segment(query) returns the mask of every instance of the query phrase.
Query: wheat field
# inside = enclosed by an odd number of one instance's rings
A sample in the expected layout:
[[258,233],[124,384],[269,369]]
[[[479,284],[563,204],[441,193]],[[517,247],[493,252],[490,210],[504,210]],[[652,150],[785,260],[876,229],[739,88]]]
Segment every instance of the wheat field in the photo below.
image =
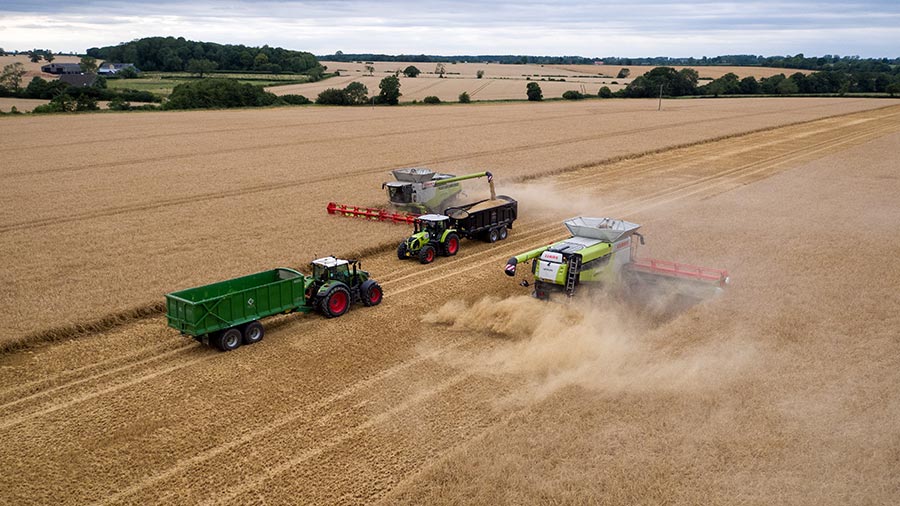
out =
[[[525,504],[848,504],[892,504],[900,492],[900,447],[896,286],[900,286],[898,186],[900,107],[888,101],[840,99],[725,99],[664,102],[615,100],[591,103],[481,104],[443,108],[309,108],[2,119],[0,176],[8,189],[0,211],[5,351],[0,356],[0,502],[15,504]],[[659,314],[598,294],[565,304],[541,304],[502,272],[507,257],[566,236],[560,221],[573,215],[612,216],[642,224],[646,255],[728,269],[734,281],[722,296],[673,314]],[[297,267],[326,254],[357,256],[385,289],[385,301],[375,308],[355,308],[337,320],[297,314],[272,319],[264,342],[229,353],[214,352],[166,327],[159,306],[167,291],[279,266]],[[328,201],[375,206],[385,203],[380,185],[392,167],[422,166],[455,173],[492,170],[499,192],[519,199],[520,217],[507,240],[493,245],[465,240],[459,255],[426,266],[397,260],[393,250],[408,228],[326,215]],[[475,198],[487,189],[474,182],[465,188]]]

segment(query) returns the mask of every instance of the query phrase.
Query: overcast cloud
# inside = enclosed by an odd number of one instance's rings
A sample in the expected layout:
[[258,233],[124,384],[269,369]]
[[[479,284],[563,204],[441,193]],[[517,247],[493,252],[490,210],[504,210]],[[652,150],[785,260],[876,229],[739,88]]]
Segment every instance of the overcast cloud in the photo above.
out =
[[171,1],[4,1],[0,6],[0,48],[13,49],[47,48],[59,52],[82,52],[89,47],[111,45],[147,36],[168,35],[212,42],[278,46],[328,55],[336,51],[399,54],[509,54],[611,56],[712,56],[725,54],[806,55],[836,54],[894,58],[900,56],[900,0],[840,1],[830,0],[781,2],[760,0],[746,2],[641,0],[623,2],[471,1],[454,2],[393,0],[283,1],[228,0],[217,2],[203,0],[186,3]]

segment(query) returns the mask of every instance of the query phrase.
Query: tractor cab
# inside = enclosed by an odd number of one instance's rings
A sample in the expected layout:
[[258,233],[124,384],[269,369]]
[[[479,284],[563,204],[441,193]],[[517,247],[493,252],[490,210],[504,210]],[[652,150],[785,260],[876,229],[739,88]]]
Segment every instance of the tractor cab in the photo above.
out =
[[330,256],[314,260],[311,264],[313,272],[312,275],[315,280],[322,283],[332,280],[338,280],[350,285],[352,279],[356,274],[358,261],[354,260],[350,261],[343,259],[339,259]]
[[415,233],[427,232],[432,240],[440,240],[445,230],[449,227],[450,221],[449,216],[434,214],[427,214],[419,216],[415,221],[414,224]]

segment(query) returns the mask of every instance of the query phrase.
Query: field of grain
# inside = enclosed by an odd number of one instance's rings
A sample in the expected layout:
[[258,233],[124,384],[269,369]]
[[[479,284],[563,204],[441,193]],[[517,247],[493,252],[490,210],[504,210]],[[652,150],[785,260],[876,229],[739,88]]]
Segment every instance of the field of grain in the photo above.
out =
[[[421,101],[428,96],[436,96],[442,101],[456,102],[463,91],[469,93],[471,100],[526,100],[526,79],[498,78],[452,77],[443,79],[432,76],[409,78],[401,76],[401,102]],[[343,88],[355,81],[365,84],[371,97],[379,93],[379,84],[385,75],[374,76],[361,76],[345,75],[313,83],[274,86],[266,89],[278,95],[291,94],[301,94],[313,100],[324,90],[330,88]],[[611,84],[609,79],[570,78],[565,81],[553,81],[539,82],[544,98],[560,98],[565,91],[575,90],[595,96],[602,85],[614,91],[624,88],[624,85]]]
[[[890,504],[900,492],[900,468],[898,304],[893,294],[900,281],[898,224],[900,105],[855,99],[733,99],[667,102],[659,113],[653,101],[476,105],[450,108],[296,109],[0,119],[13,127],[0,139],[7,196],[0,207],[5,354],[0,355],[0,502],[15,504],[279,503],[414,504],[630,503]],[[616,216],[642,224],[648,255],[729,269],[734,282],[725,295],[677,314],[655,316],[603,297],[564,304],[540,304],[501,271],[507,257],[564,236],[560,220],[577,214]],[[276,318],[263,342],[225,355],[199,346],[167,328],[158,308],[165,292],[280,265],[301,267],[313,257],[331,254],[360,256],[387,294],[378,308],[356,308],[336,321],[303,314]],[[500,192],[520,199],[520,218],[507,241],[493,245],[466,241],[460,254],[426,266],[397,260],[392,250],[407,228],[325,215],[323,206],[332,200],[371,206],[384,203],[380,185],[392,167],[421,165],[457,173],[491,169]]]
[[[650,66],[630,66],[631,78],[615,78],[622,66],[588,65],[520,65],[473,63],[445,63],[445,79],[438,79],[435,63],[385,62],[362,63],[358,62],[338,62],[322,61],[329,71],[341,73],[339,77],[318,82],[293,85],[275,86],[267,89],[276,94],[300,94],[312,99],[327,88],[342,88],[355,80],[366,85],[371,96],[377,94],[380,80],[413,64],[423,72],[416,78],[407,78],[401,75],[401,102],[420,101],[427,96],[436,96],[443,101],[456,101],[462,92],[468,92],[472,100],[501,100],[522,99],[526,97],[525,90],[529,79],[540,83],[544,98],[560,98],[566,90],[574,90],[595,96],[603,85],[614,91],[624,88],[632,79],[654,68]],[[769,77],[787,70],[759,67],[696,67],[702,78],[715,79],[731,71],[741,76]],[[485,72],[482,80],[475,77],[478,71]],[[375,70],[371,75],[366,72],[369,65]]]
[[[545,77],[586,78],[598,79],[601,75],[614,80],[622,68],[629,68],[632,78],[653,70],[654,66],[577,65],[533,64],[522,65],[487,63],[444,63],[446,75],[473,78],[479,70],[484,71],[485,77],[522,78],[528,76],[535,78]],[[365,73],[367,65],[373,67],[376,75],[401,71],[410,65],[416,66],[426,76],[435,74],[437,63],[395,62],[343,62],[321,61],[330,72],[339,71],[343,74],[356,75]],[[714,79],[732,71],[741,78],[751,76],[758,79],[783,73],[789,75],[796,72],[809,73],[810,71],[803,70],[763,67],[713,66],[697,66],[692,68],[696,69],[702,78]],[[672,66],[679,70],[685,66]]]

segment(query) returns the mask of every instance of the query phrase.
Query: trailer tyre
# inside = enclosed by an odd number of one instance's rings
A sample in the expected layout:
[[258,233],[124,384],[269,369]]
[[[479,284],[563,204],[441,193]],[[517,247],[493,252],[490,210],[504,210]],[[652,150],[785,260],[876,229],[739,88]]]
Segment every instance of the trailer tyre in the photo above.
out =
[[219,350],[224,351],[232,351],[240,346],[242,342],[242,335],[240,330],[236,328],[231,328],[222,332],[217,335],[214,343]]
[[499,233],[497,228],[491,228],[488,233],[488,242],[492,243],[496,242],[499,238]]
[[383,291],[379,284],[373,280],[366,280],[360,287],[360,298],[365,306],[374,306],[380,304],[383,298]]
[[339,317],[348,311],[350,304],[350,293],[348,289],[341,285],[336,285],[321,299],[320,306],[320,310],[326,317],[330,318]]
[[399,244],[397,249],[397,253],[398,259],[402,260],[407,258],[407,249],[406,242],[404,241]]
[[436,255],[436,251],[434,247],[430,244],[422,247],[418,255],[419,261],[423,264],[427,264],[432,263]]
[[499,240],[503,240],[507,239],[508,235],[508,231],[506,226],[503,226],[499,228]]
[[444,243],[443,247],[445,256],[452,256],[457,254],[459,247],[460,240],[458,235],[454,233],[449,233]]
[[257,343],[263,339],[265,332],[263,325],[258,321],[249,322],[244,328],[243,335],[243,344],[248,345]]

